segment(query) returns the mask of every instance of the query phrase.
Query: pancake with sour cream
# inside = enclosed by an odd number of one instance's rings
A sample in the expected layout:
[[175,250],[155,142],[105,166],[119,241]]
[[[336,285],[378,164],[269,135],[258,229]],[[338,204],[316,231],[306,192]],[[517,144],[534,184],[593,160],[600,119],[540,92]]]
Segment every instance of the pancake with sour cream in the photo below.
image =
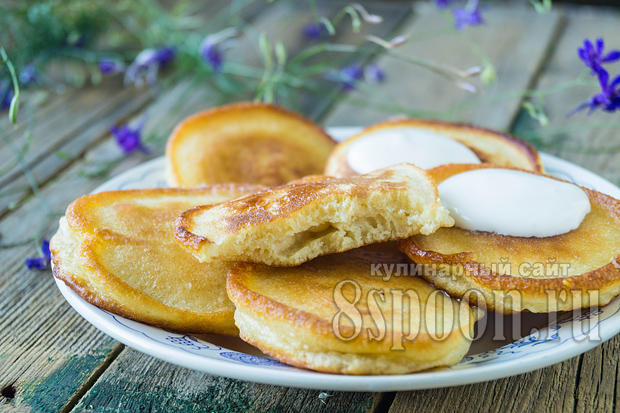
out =
[[[508,313],[521,311],[542,312],[566,311],[578,308],[605,305],[620,293],[620,201],[602,193],[552,178],[521,171],[514,171],[513,182],[504,175],[509,171],[486,165],[462,165],[452,164],[434,168],[428,171],[438,185],[442,201],[455,218],[456,227],[442,228],[429,235],[418,235],[399,241],[399,248],[419,265],[420,274],[428,281],[458,298],[466,297],[472,302],[496,312]],[[482,189],[480,176],[471,176],[470,186],[465,187],[465,179],[458,183],[459,192],[448,194],[442,189],[449,189],[450,179],[483,170],[500,172],[494,184],[491,176]],[[516,183],[523,174],[545,180],[540,188]]]
[[423,169],[428,169],[445,164],[456,163],[467,164],[486,163],[502,167],[515,168],[536,172],[543,172],[543,166],[537,151],[530,145],[521,140],[506,134],[465,124],[459,124],[428,120],[408,119],[379,123],[365,129],[360,133],[337,145],[328,160],[324,175],[343,177],[367,173],[399,163],[411,163]]

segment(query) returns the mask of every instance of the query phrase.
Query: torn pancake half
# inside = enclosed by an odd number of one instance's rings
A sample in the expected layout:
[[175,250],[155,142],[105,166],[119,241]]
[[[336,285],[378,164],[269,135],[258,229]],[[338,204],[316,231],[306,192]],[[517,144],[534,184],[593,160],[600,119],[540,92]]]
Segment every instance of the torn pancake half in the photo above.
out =
[[373,243],[400,239],[419,233],[430,234],[440,227],[453,225],[453,220],[439,201],[435,184],[427,173],[411,164],[401,164],[369,174],[340,179],[327,178],[300,182],[266,190],[231,201],[213,205],[196,207],[183,213],[177,220],[176,239],[202,261],[217,259],[233,261],[256,262],[278,266],[295,266],[321,255],[344,251]]
[[180,332],[238,334],[233,319],[234,307],[227,297],[225,289],[225,279],[231,263],[215,260],[201,264],[174,241],[174,221],[180,212],[197,205],[219,202],[253,192],[260,188],[249,185],[221,185],[190,190],[176,189],[152,189],[104,192],[85,196],[73,202],[67,209],[66,217],[61,218],[59,232],[51,239],[51,246],[54,274],[87,301],[106,310],[134,320]]
[[458,302],[417,276],[394,277],[386,281],[373,269],[373,265],[385,266],[408,265],[405,256],[398,252],[394,243],[383,243],[318,258],[296,267],[273,267],[252,263],[239,263],[232,267],[227,278],[227,291],[236,308],[235,319],[242,339],[280,361],[296,366],[328,373],[361,375],[404,374],[458,363],[470,348],[474,324],[479,314],[464,301]]
[[[602,193],[582,187],[589,200],[591,209],[577,228],[558,235],[539,237],[514,236],[456,228],[442,228],[430,235],[418,235],[399,241],[399,248],[415,262],[421,265],[420,274],[428,281],[458,298],[469,295],[472,302],[496,312],[504,313],[519,312],[525,310],[542,313],[605,305],[620,293],[620,201]],[[461,173],[492,167],[481,165],[453,165],[441,166],[428,171],[438,184],[451,177]],[[529,199],[529,202],[546,202],[544,199]]]

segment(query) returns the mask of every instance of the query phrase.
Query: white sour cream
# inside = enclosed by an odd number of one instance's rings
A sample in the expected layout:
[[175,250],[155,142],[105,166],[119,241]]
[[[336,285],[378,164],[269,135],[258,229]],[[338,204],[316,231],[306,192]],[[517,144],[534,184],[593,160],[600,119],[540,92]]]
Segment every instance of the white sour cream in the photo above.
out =
[[477,164],[481,162],[474,152],[466,146],[452,139],[437,133],[423,129],[406,127],[378,130],[358,139],[352,143],[347,154],[347,161],[352,170],[360,174],[365,174],[394,165],[402,163],[411,163],[423,169],[429,169],[441,165],[451,163],[473,163]]
[[546,237],[562,234],[577,228],[591,209],[589,198],[582,189],[575,185],[545,177],[517,171],[490,168],[465,172],[452,176],[438,185],[440,199],[455,220],[455,226],[463,229],[483,231],[506,235],[524,237]]

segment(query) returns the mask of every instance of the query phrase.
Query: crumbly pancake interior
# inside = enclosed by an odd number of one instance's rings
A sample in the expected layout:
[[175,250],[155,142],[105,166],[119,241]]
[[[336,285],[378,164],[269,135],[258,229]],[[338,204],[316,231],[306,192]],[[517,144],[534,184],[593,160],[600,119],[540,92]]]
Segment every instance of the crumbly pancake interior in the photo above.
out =
[[339,180],[331,179],[306,182],[280,187],[210,207],[198,208],[185,212],[178,220],[177,239],[195,252],[201,260],[213,258],[258,262],[274,265],[289,266],[299,264],[319,255],[347,250],[371,243],[399,239],[415,233],[430,234],[438,227],[452,225],[453,221],[439,202],[435,186],[422,170],[410,165],[401,165],[373,173]]

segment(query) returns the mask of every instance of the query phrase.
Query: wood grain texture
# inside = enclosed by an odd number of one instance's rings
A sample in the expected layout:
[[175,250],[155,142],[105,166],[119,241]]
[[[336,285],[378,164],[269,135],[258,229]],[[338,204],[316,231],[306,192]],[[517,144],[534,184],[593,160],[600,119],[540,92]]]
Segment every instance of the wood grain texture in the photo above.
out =
[[620,400],[617,387],[620,337],[616,336],[607,342],[583,355],[549,367],[532,372],[499,380],[458,387],[398,393],[390,409],[390,413],[424,411],[430,408],[445,411],[459,410],[464,413],[483,410],[497,413],[529,411],[566,412],[614,411]]
[[[142,93],[130,98],[121,100],[88,124],[84,124],[72,139],[60,143],[57,147],[46,154],[31,165],[31,172],[39,185],[43,185],[65,168],[70,165],[73,159],[79,159],[89,147],[104,138],[108,138],[110,126],[121,122],[130,115],[143,108],[151,99],[150,94]],[[20,173],[2,185],[2,195],[0,199],[0,216],[4,215],[8,210],[31,194],[32,190],[25,176]],[[118,88],[119,94],[122,89]]]
[[[345,103],[337,107],[325,120],[326,125],[369,125],[399,114],[439,117],[442,112],[448,119],[465,121],[494,129],[508,130],[520,108],[520,98],[507,98],[510,92],[526,89],[532,82],[561,23],[561,19],[558,13],[539,15],[532,9],[521,5],[504,5],[496,4],[485,13],[485,25],[468,28],[462,32],[455,32],[452,28],[452,21],[428,3],[415,3],[415,16],[401,30],[402,34],[412,33],[414,38],[393,51],[403,55],[428,59],[435,59],[463,70],[481,64],[481,60],[467,45],[463,38],[470,38],[489,56],[497,70],[497,81],[493,84],[481,87],[482,93],[479,97],[458,88],[450,81],[421,67],[384,55],[375,62],[385,71],[386,81],[351,94],[350,98],[359,104],[368,105],[365,101],[378,103],[382,110],[371,107],[360,107]],[[445,35],[431,36],[443,31]],[[492,100],[501,97],[498,102]]]
[[575,378],[577,371],[577,359],[572,359],[568,361],[548,368],[509,378],[470,385],[447,388],[398,393],[389,411],[391,413],[403,412],[424,411],[430,409],[442,411],[476,412],[483,411],[503,413],[508,412],[537,411],[559,412],[572,411],[573,407],[573,393],[575,389]]
[[[361,412],[372,411],[374,404],[374,395],[370,393],[341,392],[299,389],[259,384],[213,376],[165,363],[131,349],[126,349],[102,376],[97,383],[84,397],[73,411],[77,413],[87,409],[99,412],[127,411],[136,412],[166,411],[191,412],[324,412]],[[320,393],[326,393],[327,397],[319,398]]]
[[[51,119],[44,119],[39,122],[35,122],[32,128],[32,143],[30,149],[25,155],[24,160],[31,167],[55,151],[64,143],[74,138],[91,123],[104,116],[126,101],[137,97],[141,92],[133,88],[122,89],[104,86],[100,87],[91,87],[87,88],[75,98],[63,103],[64,108]],[[19,147],[26,143],[25,128],[21,128],[8,135],[12,142]],[[5,185],[21,174],[21,169],[16,166],[0,177],[0,185]],[[0,165],[8,165],[13,159],[13,155],[4,144],[0,150]]]

